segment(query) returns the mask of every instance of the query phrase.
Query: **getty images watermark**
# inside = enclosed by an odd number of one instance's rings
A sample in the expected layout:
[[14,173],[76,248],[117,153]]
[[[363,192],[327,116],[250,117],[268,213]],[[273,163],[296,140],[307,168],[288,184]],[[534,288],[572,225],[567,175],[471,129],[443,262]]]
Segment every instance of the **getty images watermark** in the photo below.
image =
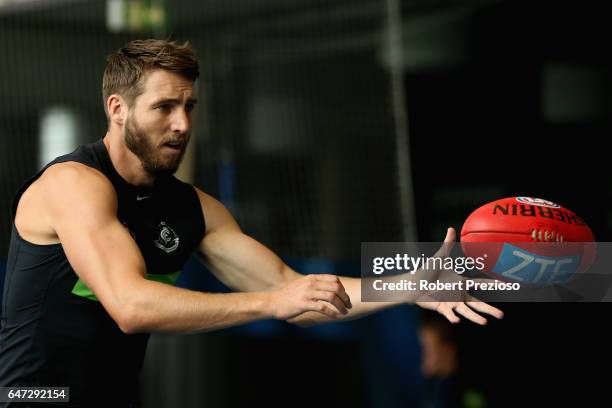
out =
[[[433,256],[425,257],[424,253],[417,257],[411,256],[406,253],[401,254],[397,253],[391,257],[375,257],[372,261],[372,273],[381,277],[371,282],[375,291],[413,290],[432,291],[447,290],[451,291],[460,290],[519,290],[521,285],[516,282],[507,283],[496,281],[487,282],[470,279],[445,280],[445,272],[462,275],[466,272],[481,272],[485,270],[485,262],[488,254],[477,258],[467,257]],[[382,277],[385,273],[389,276],[396,273],[409,275],[398,280],[386,281]],[[423,276],[418,279],[412,278],[418,273]]]
[[437,243],[362,243],[361,260],[362,290],[362,301],[409,301],[430,300],[453,301],[465,300],[468,295],[472,295],[483,301],[528,302],[593,302],[612,301],[612,243],[606,242],[571,243],[565,242],[546,243],[498,242],[483,243],[457,243],[453,245]]

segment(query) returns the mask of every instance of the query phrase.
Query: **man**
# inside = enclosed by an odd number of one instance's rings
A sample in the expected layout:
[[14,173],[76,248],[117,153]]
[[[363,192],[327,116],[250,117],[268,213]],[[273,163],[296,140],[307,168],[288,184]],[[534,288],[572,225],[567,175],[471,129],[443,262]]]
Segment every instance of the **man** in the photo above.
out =
[[[196,103],[194,84],[199,75],[197,62],[190,45],[158,40],[132,41],[109,57],[103,80],[103,95],[109,130],[101,141],[83,147],[50,163],[18,191],[13,207],[14,225],[6,275],[0,355],[0,386],[69,386],[72,406],[132,406],[149,332],[192,332],[218,329],[262,319],[284,319],[300,325],[361,316],[392,304],[359,303],[360,280],[326,275],[303,276],[289,268],[270,250],[244,234],[224,206],[208,194],[173,177],[190,138],[191,112]],[[240,293],[222,294],[201,293],[171,286],[190,253],[200,248],[209,267],[222,282]],[[452,321],[459,321],[454,311],[482,325],[487,321],[463,302],[448,303],[430,302],[421,305],[439,311]],[[501,311],[483,303],[471,303],[472,308],[501,318]],[[452,229],[446,241],[455,241]]]

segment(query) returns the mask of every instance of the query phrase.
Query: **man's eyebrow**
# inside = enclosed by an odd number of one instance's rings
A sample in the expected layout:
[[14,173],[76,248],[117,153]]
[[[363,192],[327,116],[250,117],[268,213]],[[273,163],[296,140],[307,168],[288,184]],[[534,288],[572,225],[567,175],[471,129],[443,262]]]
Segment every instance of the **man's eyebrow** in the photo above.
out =
[[[179,104],[182,102],[181,99],[177,98],[163,98],[153,102],[152,105],[159,105],[168,103],[172,103]],[[190,98],[188,99],[187,99],[186,103],[191,104],[196,104],[198,99],[194,98]]]

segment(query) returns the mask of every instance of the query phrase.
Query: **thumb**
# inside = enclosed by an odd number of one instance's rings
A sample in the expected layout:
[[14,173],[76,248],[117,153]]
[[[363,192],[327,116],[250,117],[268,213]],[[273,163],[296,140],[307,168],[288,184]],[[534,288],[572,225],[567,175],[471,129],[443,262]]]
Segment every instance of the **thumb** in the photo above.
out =
[[455,243],[456,235],[454,228],[450,227],[447,230],[447,234],[441,247],[436,254],[436,256],[443,257],[450,256]]
[[454,243],[456,239],[456,233],[454,228],[453,227],[449,227],[447,230],[447,232],[446,236],[444,240],[444,243],[450,243],[454,244]]

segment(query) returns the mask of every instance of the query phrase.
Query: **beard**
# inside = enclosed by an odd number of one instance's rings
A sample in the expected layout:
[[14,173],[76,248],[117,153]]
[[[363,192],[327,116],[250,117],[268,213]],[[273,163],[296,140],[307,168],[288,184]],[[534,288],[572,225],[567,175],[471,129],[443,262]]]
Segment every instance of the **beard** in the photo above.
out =
[[[156,146],[146,133],[138,124],[131,114],[126,121],[125,132],[125,143],[129,150],[139,158],[145,171],[154,176],[172,175],[176,172],[182,160],[189,137],[188,135],[184,134],[177,137],[168,138]],[[164,144],[170,142],[179,142],[180,140],[181,145],[179,153],[171,153],[167,154],[164,150]]]

